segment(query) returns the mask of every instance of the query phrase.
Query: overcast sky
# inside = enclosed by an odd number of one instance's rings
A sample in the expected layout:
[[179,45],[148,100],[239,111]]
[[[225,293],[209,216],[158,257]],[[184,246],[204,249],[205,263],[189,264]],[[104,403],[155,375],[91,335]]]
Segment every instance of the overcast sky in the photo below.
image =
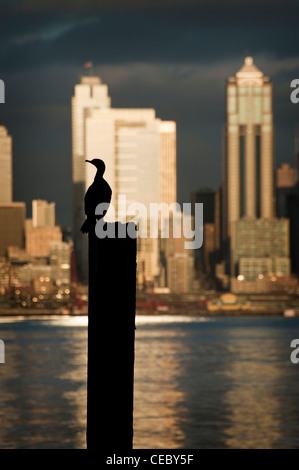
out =
[[290,82],[299,76],[299,2],[291,0],[197,0],[67,0],[0,0],[0,77],[6,83],[6,103],[0,105],[0,122],[6,126],[13,137],[14,147],[14,199],[26,201],[28,217],[31,213],[31,199],[42,198],[56,202],[58,223],[71,226],[72,214],[71,152],[71,98],[74,86],[84,73],[83,64],[87,61],[94,62],[94,71],[108,85],[113,107],[153,107],[160,119],[177,121],[178,202],[189,202],[191,192],[204,187],[218,188],[221,184],[221,131],[225,118],[225,81],[241,67],[247,54],[253,56],[255,64],[273,81],[275,137],[275,166],[285,161],[294,166],[294,123],[299,120],[299,106],[290,102]]

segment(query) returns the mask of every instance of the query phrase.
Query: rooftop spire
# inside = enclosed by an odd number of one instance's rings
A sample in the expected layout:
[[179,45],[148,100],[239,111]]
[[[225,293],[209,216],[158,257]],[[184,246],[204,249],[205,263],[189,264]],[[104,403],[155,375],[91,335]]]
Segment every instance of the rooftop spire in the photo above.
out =
[[248,57],[245,57],[243,66],[239,69],[235,76],[239,85],[243,85],[251,84],[255,83],[257,85],[262,84],[264,77],[264,75],[262,71],[255,65],[252,57],[250,56],[246,56]]
[[258,77],[262,77],[264,75],[263,74],[256,66],[253,61],[253,58],[249,56],[245,57],[245,58],[243,66],[241,68],[236,74],[237,77],[244,77],[250,75],[254,75]]

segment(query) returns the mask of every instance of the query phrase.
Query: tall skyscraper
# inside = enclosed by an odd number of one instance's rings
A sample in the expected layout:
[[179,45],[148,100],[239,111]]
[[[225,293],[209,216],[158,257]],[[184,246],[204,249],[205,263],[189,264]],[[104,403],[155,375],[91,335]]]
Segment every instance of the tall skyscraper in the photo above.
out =
[[244,64],[234,77],[228,79],[226,88],[227,98],[227,118],[224,135],[223,197],[224,209],[224,238],[229,237],[232,229],[230,225],[242,217],[269,218],[274,217],[273,172],[273,126],[272,103],[272,85],[270,80],[254,65],[252,57],[246,57]]
[[[224,223],[223,228],[226,256],[228,262],[231,279],[231,288],[238,290],[237,281],[243,282],[243,289],[246,289],[247,280],[268,283],[268,277],[274,274],[278,276],[288,276],[290,272],[290,264],[288,247],[289,241],[289,227],[287,219],[276,219],[274,207],[273,129],[272,98],[272,85],[270,80],[255,66],[251,57],[246,57],[244,64],[234,77],[227,79],[227,119],[224,136],[223,195]],[[280,180],[287,173],[283,167],[278,173]]]
[[8,133],[7,129],[2,125],[0,125],[0,204],[4,204],[11,203],[13,199],[12,178],[12,137]]
[[[176,124],[171,121],[164,122],[157,118],[154,109],[124,109],[112,108],[107,86],[97,77],[90,76],[81,78],[81,83],[75,86],[75,93],[72,99],[73,161],[74,203],[74,245],[79,275],[82,280],[87,280],[87,240],[80,232],[80,227],[84,220],[83,201],[86,189],[92,182],[96,171],[93,166],[85,163],[85,159],[101,158],[105,161],[106,167],[105,178],[109,183],[112,189],[112,203],[116,210],[116,218],[118,214],[118,195],[125,195],[127,205],[136,202],[143,203],[148,209],[151,202],[164,202],[168,204],[176,202]],[[146,256],[142,248],[138,259],[145,267],[145,272],[154,276],[158,275],[158,240],[149,239],[147,243],[140,243],[140,247],[146,247],[145,251],[155,253],[154,255]]]

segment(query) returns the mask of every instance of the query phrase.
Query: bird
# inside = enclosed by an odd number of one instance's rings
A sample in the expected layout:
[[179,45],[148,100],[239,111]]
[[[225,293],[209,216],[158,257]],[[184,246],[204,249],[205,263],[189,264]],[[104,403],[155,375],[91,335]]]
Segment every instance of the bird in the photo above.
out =
[[86,217],[87,217],[80,229],[83,234],[88,233],[95,227],[96,221],[102,218],[106,214],[107,210],[103,211],[103,215],[95,215],[95,210],[98,205],[102,203],[106,203],[110,204],[112,195],[112,191],[110,186],[106,180],[103,177],[106,167],[104,161],[98,158],[94,158],[93,160],[86,160],[84,161],[93,164],[97,168],[97,172],[94,179],[93,183],[89,187],[86,192],[84,199],[84,206]]

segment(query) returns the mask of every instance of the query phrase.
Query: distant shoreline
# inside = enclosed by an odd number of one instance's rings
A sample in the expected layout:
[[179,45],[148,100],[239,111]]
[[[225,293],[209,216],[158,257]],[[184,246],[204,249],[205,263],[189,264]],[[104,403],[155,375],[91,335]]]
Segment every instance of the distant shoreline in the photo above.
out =
[[66,313],[62,313],[61,311],[54,309],[50,310],[46,309],[15,309],[3,310],[3,312],[0,308],[0,318],[2,317],[27,316],[59,316],[63,317],[72,316],[87,316],[86,312],[82,313],[78,312],[71,313],[71,312]]
[[[136,311],[136,316],[144,315],[147,316],[175,316],[177,315],[205,317],[226,316],[246,317],[262,316],[266,317],[273,316],[283,316],[284,312],[283,309],[276,309],[262,310],[256,309],[243,311],[241,310],[218,310],[212,311],[192,309],[179,309],[175,311],[162,311],[157,313],[148,311]],[[40,317],[45,316],[59,316],[63,317],[74,316],[88,316],[88,312],[73,312],[63,313],[59,310],[37,309],[13,309],[0,311],[0,317],[8,317],[21,316],[23,317],[36,316]]]

